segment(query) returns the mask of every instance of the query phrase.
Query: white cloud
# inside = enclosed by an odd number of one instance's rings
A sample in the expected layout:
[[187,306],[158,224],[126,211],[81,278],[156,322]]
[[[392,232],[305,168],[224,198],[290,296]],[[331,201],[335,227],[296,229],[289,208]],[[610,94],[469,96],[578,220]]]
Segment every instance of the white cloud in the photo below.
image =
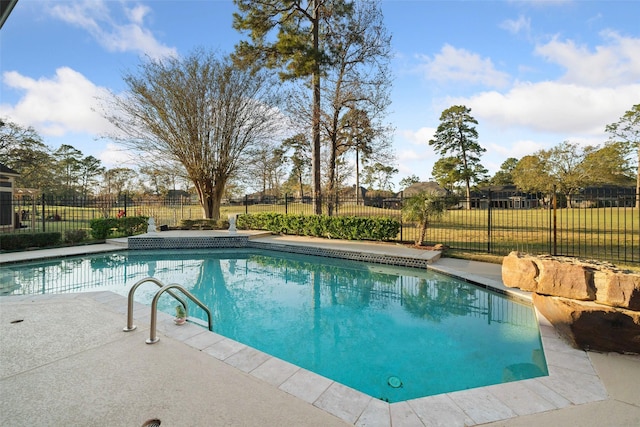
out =
[[400,150],[397,155],[398,169],[400,175],[404,176],[413,174],[417,174],[421,179],[425,179],[430,175],[435,157],[431,149],[426,148],[423,150],[418,150],[408,149]]
[[524,33],[528,35],[530,32],[531,26],[531,22],[530,18],[520,15],[517,20],[506,20],[501,23],[499,27],[508,31],[513,34]]
[[499,127],[509,127],[518,126],[541,132],[550,132],[564,134],[602,134],[606,125],[615,121],[631,106],[635,104],[640,97],[640,84],[622,86],[615,88],[594,88],[549,81],[538,83],[519,83],[505,94],[494,91],[481,93],[466,99],[455,101],[471,107],[477,120],[486,120]]
[[136,157],[138,154],[127,150],[121,146],[112,143],[108,143],[103,151],[102,151],[96,156],[102,163],[108,166],[119,167],[130,167],[136,164]]
[[422,145],[428,145],[429,140],[433,139],[436,129],[434,128],[422,127],[416,131],[410,130],[402,130],[398,132],[402,137],[411,142],[411,144]]
[[498,155],[505,160],[508,158],[515,158],[520,159],[525,156],[532,154],[537,151],[548,148],[545,144],[532,140],[518,140],[510,144],[498,144],[492,143],[488,145],[487,150],[488,151]]
[[98,43],[111,52],[135,52],[146,55],[152,58],[159,58],[169,56],[177,56],[177,49],[164,45],[156,39],[151,30],[145,27],[144,20],[151,10],[147,7],[139,5],[129,8],[123,5],[124,11],[127,21],[123,23],[117,22],[113,17],[105,1],[87,0],[82,2],[73,3],[63,2],[57,2],[50,10],[51,15],[61,20],[86,30]]
[[97,105],[97,98],[106,98],[108,91],[95,85],[80,73],[68,67],[62,67],[57,69],[54,77],[50,78],[33,79],[22,75],[15,71],[11,71],[3,73],[3,81],[6,86],[25,93],[14,106],[0,105],[0,112],[21,124],[32,126],[42,134],[46,136],[58,136],[74,132],[85,132],[95,135],[112,130],[110,123],[99,114],[93,110]]
[[508,84],[509,80],[508,74],[496,70],[490,58],[483,58],[479,55],[468,51],[464,49],[458,49],[446,43],[439,53],[434,56],[433,59],[425,55],[419,56],[425,62],[418,67],[424,74],[426,78],[442,82],[447,81],[451,81],[464,82],[472,84],[480,83],[492,87],[502,87]]
[[607,31],[600,34],[609,44],[596,46],[593,50],[584,45],[577,45],[573,40],[560,40],[556,38],[545,44],[536,46],[535,53],[550,62],[558,64],[565,68],[566,72],[562,78],[562,82],[591,86],[606,86],[611,87],[640,81],[640,38],[624,37],[613,31]]

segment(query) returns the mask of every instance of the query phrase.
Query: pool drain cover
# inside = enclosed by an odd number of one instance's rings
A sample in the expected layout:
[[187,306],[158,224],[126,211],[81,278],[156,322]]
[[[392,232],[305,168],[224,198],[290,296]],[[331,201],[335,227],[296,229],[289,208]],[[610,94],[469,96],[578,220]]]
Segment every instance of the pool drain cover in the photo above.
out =
[[151,420],[147,420],[142,426],[143,427],[157,427],[161,425],[161,421],[158,419],[149,419]]
[[402,387],[403,384],[399,377],[394,376],[392,376],[388,378],[388,385],[394,388],[398,388]]

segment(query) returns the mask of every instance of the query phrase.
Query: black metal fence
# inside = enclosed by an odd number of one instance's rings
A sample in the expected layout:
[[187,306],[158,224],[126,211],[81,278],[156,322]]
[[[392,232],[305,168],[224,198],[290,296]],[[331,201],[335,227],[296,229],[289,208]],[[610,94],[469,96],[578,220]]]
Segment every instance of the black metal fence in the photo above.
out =
[[[538,254],[544,253],[597,259],[619,263],[634,264],[640,263],[640,209],[634,207],[637,199],[634,189],[592,189],[568,199],[559,196],[550,198],[513,191],[481,193],[449,210],[441,219],[431,222],[427,230],[425,242],[431,244],[443,244],[453,249],[504,255],[514,250]],[[121,195],[117,197],[81,199],[56,199],[45,196],[14,198],[11,206],[0,206],[3,232],[28,232],[57,231],[64,234],[67,230],[89,229],[90,219],[121,215],[154,217],[157,226],[179,227],[183,220],[202,219],[202,210],[196,200],[183,197],[173,199],[137,198]],[[322,200],[323,213],[333,215],[376,216],[393,217],[402,223],[401,230],[395,240],[408,243],[417,239],[417,224],[402,221],[403,198],[340,198]],[[311,198],[275,197],[247,197],[225,201],[221,209],[221,218],[244,213],[275,212],[290,214],[314,214]]]

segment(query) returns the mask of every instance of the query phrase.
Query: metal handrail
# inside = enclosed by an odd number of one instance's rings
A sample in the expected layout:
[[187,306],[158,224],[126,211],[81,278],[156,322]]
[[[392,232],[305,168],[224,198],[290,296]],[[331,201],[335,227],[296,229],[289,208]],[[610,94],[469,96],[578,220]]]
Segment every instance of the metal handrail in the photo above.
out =
[[157,292],[152,301],[151,310],[151,314],[150,337],[146,341],[147,344],[153,344],[159,341],[159,339],[156,334],[157,312],[157,304],[160,297],[165,291],[170,293],[170,289],[178,289],[207,313],[208,319],[208,330],[213,332],[212,317],[210,310],[193,295],[180,285],[175,283],[173,284],[165,285]]
[[[138,281],[133,285],[128,294],[127,321],[127,326],[122,331],[129,332],[134,330],[138,327],[133,324],[133,314],[134,294],[137,288],[141,285],[147,282],[150,282],[155,284],[161,288],[165,286],[161,281],[155,278],[151,277],[147,277]],[[169,291],[169,294],[179,301],[184,308],[187,314],[187,304],[185,300],[174,293]]]

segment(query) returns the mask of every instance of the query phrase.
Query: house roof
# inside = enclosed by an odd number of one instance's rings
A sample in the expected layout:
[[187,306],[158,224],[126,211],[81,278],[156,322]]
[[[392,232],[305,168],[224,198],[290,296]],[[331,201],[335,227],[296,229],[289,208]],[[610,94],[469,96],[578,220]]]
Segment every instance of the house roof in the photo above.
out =
[[429,182],[423,182],[415,183],[406,188],[403,192],[404,197],[411,197],[423,192],[432,192],[441,194],[445,196],[448,192],[435,182],[431,181]]

